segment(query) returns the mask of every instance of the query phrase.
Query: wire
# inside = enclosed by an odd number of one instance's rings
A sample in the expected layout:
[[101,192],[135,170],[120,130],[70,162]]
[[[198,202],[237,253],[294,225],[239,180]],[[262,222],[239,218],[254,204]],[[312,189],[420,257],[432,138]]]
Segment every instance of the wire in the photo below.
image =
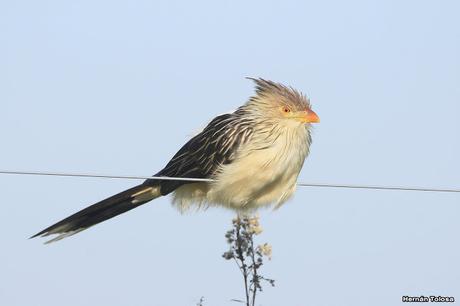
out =
[[431,192],[443,192],[456,193],[460,193],[460,189],[446,188],[448,189],[438,188],[419,187],[403,186],[390,186],[368,185],[358,185],[336,184],[327,184],[305,183],[298,183],[298,186],[305,187],[324,187],[337,188],[360,189],[383,190],[404,191],[408,191]]
[[[145,180],[148,179],[173,180],[177,181],[200,182],[213,182],[213,179],[199,178],[170,177],[168,176],[145,176],[123,175],[107,175],[101,174],[79,173],[44,172],[40,171],[18,171],[0,170],[0,174],[13,175],[28,175],[47,176],[70,177],[102,178],[119,179]],[[452,188],[436,188],[422,187],[400,186],[365,185],[341,184],[301,183],[297,183],[298,187],[308,187],[331,188],[363,189],[374,190],[412,191],[427,192],[437,192],[460,193],[460,189]]]
[[155,178],[156,179],[167,180],[186,181],[209,182],[215,181],[211,179],[199,178],[170,177],[166,176],[144,176],[122,175],[104,175],[100,174],[80,173],[66,173],[56,172],[22,171],[14,171],[0,170],[0,174],[26,175],[52,176],[69,177],[77,177],[100,178],[127,179],[140,180],[151,179]]

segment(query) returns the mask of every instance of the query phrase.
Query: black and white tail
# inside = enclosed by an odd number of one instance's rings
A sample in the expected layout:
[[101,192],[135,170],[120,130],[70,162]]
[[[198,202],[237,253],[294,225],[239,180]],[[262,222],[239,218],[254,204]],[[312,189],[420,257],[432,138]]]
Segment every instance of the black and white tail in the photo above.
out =
[[58,236],[46,242],[49,243],[57,241],[87,229],[92,226],[107,220],[144,204],[160,196],[160,185],[156,186],[141,184],[110,197],[92,205],[66,218],[30,237],[31,238],[39,236],[45,237],[50,235],[57,234]]

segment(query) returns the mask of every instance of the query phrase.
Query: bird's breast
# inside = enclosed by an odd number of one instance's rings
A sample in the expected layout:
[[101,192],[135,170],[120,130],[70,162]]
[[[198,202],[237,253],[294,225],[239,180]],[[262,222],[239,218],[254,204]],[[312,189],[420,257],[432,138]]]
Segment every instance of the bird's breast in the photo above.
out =
[[207,202],[239,210],[252,210],[264,206],[282,204],[294,193],[298,176],[309,150],[309,139],[308,131],[304,128],[296,130],[289,130],[272,139],[256,139],[239,153],[239,157],[233,162],[222,167],[216,177],[216,182],[211,184],[206,195]]

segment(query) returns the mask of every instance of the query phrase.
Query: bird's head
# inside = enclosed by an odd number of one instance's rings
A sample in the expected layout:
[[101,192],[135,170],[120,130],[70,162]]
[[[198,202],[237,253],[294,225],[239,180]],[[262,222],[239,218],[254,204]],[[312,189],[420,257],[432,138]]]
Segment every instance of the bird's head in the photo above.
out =
[[320,120],[318,116],[311,108],[310,102],[305,95],[290,87],[287,87],[281,84],[262,79],[257,79],[249,78],[256,83],[256,95],[252,97],[244,107],[252,113],[271,121],[274,120],[281,123],[282,122],[290,125],[294,124],[296,125],[303,124],[318,123]]

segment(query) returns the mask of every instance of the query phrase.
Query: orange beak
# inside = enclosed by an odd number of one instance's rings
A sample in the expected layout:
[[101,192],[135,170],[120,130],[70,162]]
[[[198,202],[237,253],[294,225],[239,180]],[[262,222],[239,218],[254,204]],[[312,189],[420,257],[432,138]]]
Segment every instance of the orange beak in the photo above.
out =
[[303,112],[302,116],[301,118],[303,122],[308,123],[318,123],[320,122],[320,118],[319,117],[314,111],[310,110]]

